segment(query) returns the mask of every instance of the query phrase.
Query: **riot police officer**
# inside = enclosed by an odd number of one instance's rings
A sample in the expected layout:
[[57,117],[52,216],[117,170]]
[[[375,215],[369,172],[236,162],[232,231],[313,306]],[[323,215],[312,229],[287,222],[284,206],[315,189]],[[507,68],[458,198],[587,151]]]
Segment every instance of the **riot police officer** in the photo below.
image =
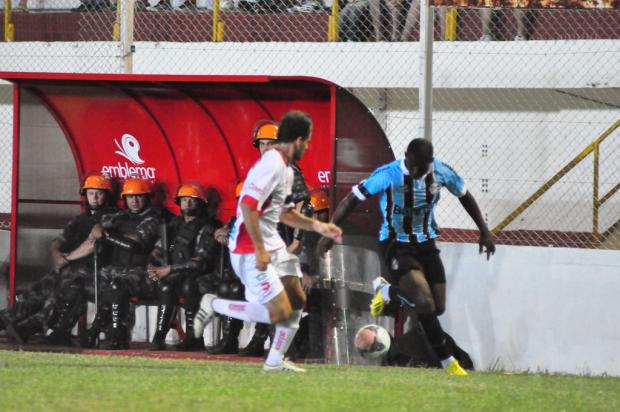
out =
[[89,254],[74,259],[71,255],[87,238],[92,229],[101,219],[103,215],[115,212],[112,186],[109,180],[98,174],[86,176],[81,187],[80,194],[85,197],[85,211],[70,221],[65,227],[61,235],[52,242],[51,249],[53,264],[52,270],[39,280],[25,296],[11,307],[0,312],[0,328],[7,327],[7,332],[22,344],[32,335],[49,328],[55,329],[48,339],[48,343],[59,344],[70,344],[70,332],[83,310],[83,295],[81,291],[85,280],[92,271],[92,258]]
[[165,346],[165,339],[170,327],[171,316],[176,302],[182,295],[186,326],[186,339],[174,348],[178,350],[195,350],[204,348],[204,341],[193,336],[193,320],[199,306],[201,295],[199,285],[199,278],[210,273],[215,269],[219,254],[219,246],[214,237],[214,233],[222,224],[207,212],[207,200],[204,189],[199,184],[187,182],[179,186],[174,200],[179,205],[181,214],[173,219],[167,226],[168,238],[172,241],[164,245],[165,239],[160,239],[151,255],[151,262],[147,269],[149,279],[157,284],[158,313],[156,330],[152,343],[152,350],[163,350]]
[[[111,262],[100,270],[98,284],[101,296],[101,300],[94,322],[82,341],[83,346],[93,346],[99,333],[107,328],[107,337],[111,340],[108,349],[120,349],[128,347],[129,335],[128,325],[129,319],[130,296],[149,298],[155,296],[156,284],[148,278],[146,270],[148,258],[158,238],[158,228],[161,222],[160,212],[151,205],[150,186],[147,181],[132,178],[125,181],[121,195],[125,201],[127,208],[114,214],[104,216],[100,224],[95,225],[89,238],[93,243],[89,247],[93,248],[95,242],[101,243],[103,251],[109,250],[111,254]],[[88,292],[94,297],[94,289]]]

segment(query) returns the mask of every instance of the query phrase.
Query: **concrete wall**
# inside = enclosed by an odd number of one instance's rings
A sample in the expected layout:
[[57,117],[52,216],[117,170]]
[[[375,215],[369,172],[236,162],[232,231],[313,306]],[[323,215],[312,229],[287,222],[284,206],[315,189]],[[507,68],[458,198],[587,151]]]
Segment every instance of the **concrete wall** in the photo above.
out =
[[448,279],[447,310],[441,318],[442,325],[472,357],[477,368],[484,370],[499,370],[601,375],[606,374],[620,376],[620,368],[618,316],[620,309],[617,293],[620,288],[620,262],[618,251],[524,247],[499,247],[489,262],[477,253],[477,245],[455,244],[447,243],[440,245]]

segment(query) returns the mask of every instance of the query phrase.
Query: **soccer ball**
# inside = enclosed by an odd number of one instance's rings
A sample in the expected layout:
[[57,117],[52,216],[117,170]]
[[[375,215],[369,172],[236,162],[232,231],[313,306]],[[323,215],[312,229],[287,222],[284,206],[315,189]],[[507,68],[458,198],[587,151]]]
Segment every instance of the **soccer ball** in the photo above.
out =
[[389,350],[391,343],[391,338],[387,330],[381,326],[373,324],[369,324],[362,327],[358,330],[355,336],[355,346],[359,354],[363,357],[369,359],[378,359],[384,356]]

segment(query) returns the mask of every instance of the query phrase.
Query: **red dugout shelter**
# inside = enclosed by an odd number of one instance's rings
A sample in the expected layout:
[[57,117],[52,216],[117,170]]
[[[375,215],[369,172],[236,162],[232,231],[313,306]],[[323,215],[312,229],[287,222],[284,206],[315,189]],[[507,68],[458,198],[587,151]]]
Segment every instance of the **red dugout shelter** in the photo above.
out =
[[[49,258],[47,239],[56,235],[69,218],[79,212],[79,183],[91,171],[100,171],[120,180],[132,175],[156,182],[166,195],[161,200],[168,209],[177,211],[172,198],[179,183],[185,180],[195,180],[216,190],[221,198],[220,219],[225,220],[235,212],[234,190],[237,182],[243,178],[259,155],[250,142],[253,129],[258,120],[271,119],[278,120],[287,110],[296,109],[310,113],[314,123],[313,139],[309,150],[300,165],[309,184],[327,190],[333,205],[350,191],[350,187],[364,178],[377,166],[394,158],[385,134],[368,109],[348,91],[329,82],[313,78],[252,76],[208,76],[0,73],[0,78],[14,82],[14,132],[10,275],[9,294],[13,302],[17,282],[31,280],[36,268],[41,274]],[[344,229],[350,239],[362,238],[374,239],[380,222],[373,205],[354,214]]]

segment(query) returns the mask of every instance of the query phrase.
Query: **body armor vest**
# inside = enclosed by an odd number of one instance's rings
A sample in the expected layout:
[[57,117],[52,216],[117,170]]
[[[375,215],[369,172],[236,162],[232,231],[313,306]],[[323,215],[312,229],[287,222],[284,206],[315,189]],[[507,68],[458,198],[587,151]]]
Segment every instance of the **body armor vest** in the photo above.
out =
[[63,253],[69,253],[82,244],[88,237],[93,227],[99,222],[104,214],[113,213],[116,211],[112,208],[108,207],[104,207],[94,213],[88,211],[77,216],[71,224],[73,228],[70,233],[64,233],[65,237],[65,242],[61,245],[60,250]]
[[310,201],[311,196],[308,189],[303,175],[300,168],[294,163],[290,164],[294,172],[294,178],[292,188],[292,198],[293,202],[297,204],[298,202],[305,201]]
[[170,260],[170,264],[177,264],[186,262],[193,257],[197,237],[201,228],[210,221],[207,217],[200,216],[196,218],[188,223],[185,223],[183,216],[178,216],[171,223],[171,233],[172,241],[168,248]]
[[[138,225],[144,221],[144,220],[153,216],[154,211],[148,209],[141,213],[134,214],[127,211],[117,215],[114,219],[114,231],[124,236],[136,234]],[[112,264],[116,266],[129,267],[146,266],[150,251],[148,250],[133,251],[124,249],[119,247],[114,247],[112,253]]]

